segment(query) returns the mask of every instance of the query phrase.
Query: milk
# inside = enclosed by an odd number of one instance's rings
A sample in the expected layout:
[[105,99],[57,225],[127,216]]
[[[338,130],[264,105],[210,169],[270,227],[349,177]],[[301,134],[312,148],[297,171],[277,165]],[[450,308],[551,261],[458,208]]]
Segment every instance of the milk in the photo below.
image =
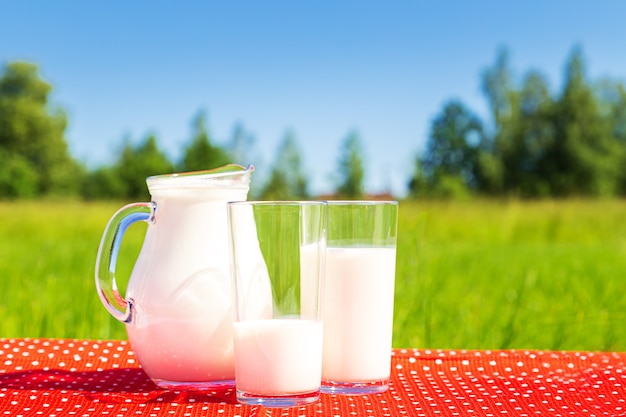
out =
[[148,286],[142,291],[146,298],[137,303],[138,314],[134,323],[127,326],[128,337],[142,366],[155,382],[195,382],[229,380],[234,380],[234,353],[232,343],[232,308],[229,282],[227,272],[205,269],[187,276],[169,271],[161,271],[162,275],[169,274],[169,282],[180,285],[165,288],[158,285]]
[[314,320],[280,319],[242,321],[234,323],[234,342],[236,354],[236,390],[262,396],[303,394],[319,390],[321,378],[322,333],[322,323]]
[[[235,381],[232,318],[233,314],[226,212],[226,201],[245,198],[245,190],[193,189],[153,191],[153,197],[156,204],[156,220],[148,225],[145,241],[131,277],[126,294],[134,309],[132,320],[127,326],[128,337],[140,363],[152,380],[164,387],[187,385],[200,387],[218,384],[222,381]],[[257,304],[248,307],[259,315],[271,308],[271,301],[258,297]],[[263,271],[264,265],[257,265],[261,253],[251,253],[249,266]],[[256,232],[251,222],[245,231],[255,238]],[[270,285],[265,277],[265,286]]]
[[326,254],[326,265],[325,288],[323,306],[324,328],[323,361],[322,376],[323,380],[339,382],[364,382],[388,379],[390,374],[392,338],[394,287],[396,249],[380,247],[352,247],[342,248],[328,247]]

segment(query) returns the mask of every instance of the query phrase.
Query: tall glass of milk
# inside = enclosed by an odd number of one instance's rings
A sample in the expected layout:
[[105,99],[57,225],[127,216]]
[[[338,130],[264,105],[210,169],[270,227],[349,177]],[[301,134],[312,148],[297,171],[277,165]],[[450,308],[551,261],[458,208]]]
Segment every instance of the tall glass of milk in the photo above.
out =
[[[233,202],[228,204],[231,268],[234,296],[234,341],[236,392],[238,401],[245,404],[256,404],[268,407],[287,407],[307,404],[319,400],[322,366],[322,325],[321,298],[325,250],[326,206],[325,202]],[[259,306],[271,306],[260,311]]]
[[394,201],[329,201],[324,302],[324,319],[322,393],[366,394],[386,391],[390,379],[394,294],[398,203]]

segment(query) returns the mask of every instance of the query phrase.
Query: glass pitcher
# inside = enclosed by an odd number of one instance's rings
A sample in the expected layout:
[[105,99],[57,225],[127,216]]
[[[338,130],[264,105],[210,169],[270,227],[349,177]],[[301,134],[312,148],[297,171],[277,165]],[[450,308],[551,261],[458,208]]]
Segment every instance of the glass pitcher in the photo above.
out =
[[[232,305],[227,224],[227,202],[246,200],[253,166],[229,165],[216,170],[153,176],[146,180],[152,198],[151,202],[134,203],[123,207],[111,218],[103,234],[96,263],[96,284],[101,301],[111,314],[126,325],[128,338],[140,364],[151,379],[160,387],[171,389],[208,389],[234,385],[234,363],[232,339]],[[129,226],[138,221],[145,221],[148,225],[143,245],[133,269],[124,297],[118,290],[115,278],[116,263],[122,237]]]

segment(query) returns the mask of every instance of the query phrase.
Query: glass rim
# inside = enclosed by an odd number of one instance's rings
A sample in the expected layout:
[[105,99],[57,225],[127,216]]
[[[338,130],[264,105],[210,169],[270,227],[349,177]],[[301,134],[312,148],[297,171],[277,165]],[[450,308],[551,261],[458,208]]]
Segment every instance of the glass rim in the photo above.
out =
[[248,205],[267,206],[323,206],[327,204],[326,201],[318,200],[247,200],[243,201],[231,201],[227,203],[230,206]]
[[329,206],[330,205],[344,206],[353,205],[357,206],[376,205],[397,205],[400,203],[396,200],[326,200]]

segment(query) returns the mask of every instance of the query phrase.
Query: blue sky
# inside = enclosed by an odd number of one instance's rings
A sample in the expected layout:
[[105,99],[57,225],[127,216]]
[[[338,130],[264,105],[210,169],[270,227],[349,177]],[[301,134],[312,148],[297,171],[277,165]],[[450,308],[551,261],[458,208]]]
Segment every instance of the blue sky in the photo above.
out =
[[423,149],[431,121],[449,99],[459,99],[486,119],[487,107],[480,86],[480,73],[494,62],[498,48],[507,47],[516,77],[533,68],[545,73],[554,94],[560,90],[564,63],[575,45],[582,46],[590,80],[608,77],[626,82],[626,2],[526,1],[522,2],[472,1],[271,1],[71,1],[10,1],[0,4],[0,64],[22,59],[39,64],[41,76],[54,86],[52,102],[68,111],[69,123],[66,135],[73,156],[91,166],[112,162],[125,137],[137,142],[153,132],[172,161],[178,159],[191,138],[191,121],[201,109],[207,113],[209,130],[214,141],[225,146],[238,122],[255,138],[248,158],[257,168],[256,182],[264,180],[286,131],[291,129],[297,137],[313,192],[322,193],[333,190],[341,143],[355,129],[363,140],[368,192],[391,190],[399,196],[404,195],[416,153]]

